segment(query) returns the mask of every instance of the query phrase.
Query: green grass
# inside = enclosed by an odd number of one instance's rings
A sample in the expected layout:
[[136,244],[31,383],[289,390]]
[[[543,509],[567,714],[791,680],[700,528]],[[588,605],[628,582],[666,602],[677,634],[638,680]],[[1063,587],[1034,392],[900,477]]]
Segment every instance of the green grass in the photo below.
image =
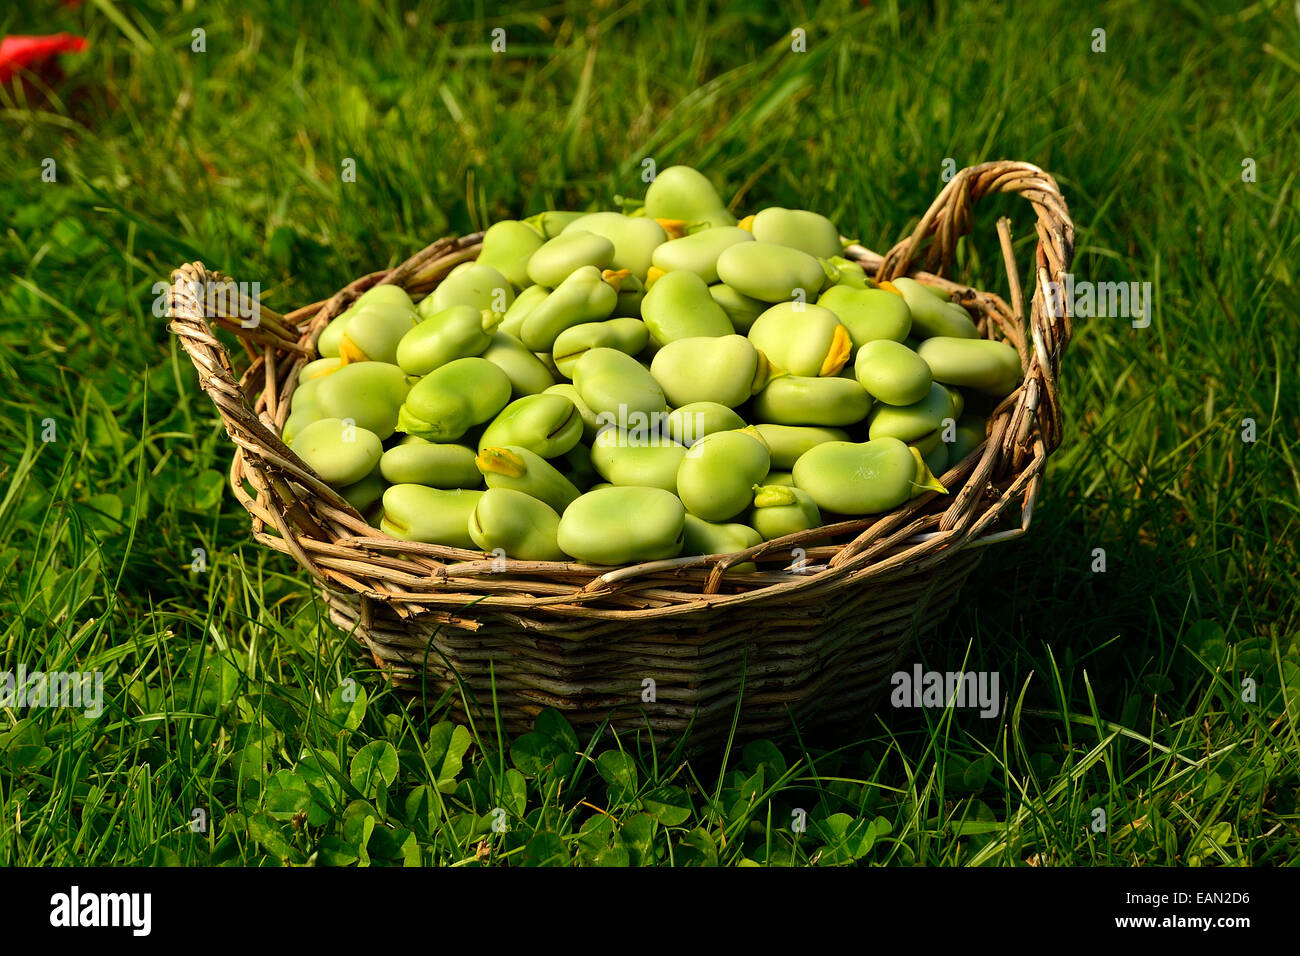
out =
[[[475,863],[481,841],[491,862],[1282,865],[1300,858],[1299,663],[1296,277],[1300,92],[1300,24],[1290,4],[1259,2],[1237,13],[1197,4],[820,4],[778,23],[761,4],[549,4],[491,19],[451,19],[432,4],[360,3],[319,19],[319,3],[92,3],[77,11],[0,13],[0,32],[85,31],[92,44],[55,88],[0,92],[4,126],[0,311],[0,654],[5,669],[102,670],[108,701],[97,721],[59,710],[0,710],[0,863]],[[836,734],[813,731],[684,758],[675,741],[637,736],[578,738],[551,713],[513,743],[488,724],[465,730],[401,703],[328,621],[303,572],[250,540],[247,517],[224,488],[231,447],[186,358],[153,311],[154,284],[190,258],[262,285],[277,309],[317,300],[360,273],[397,262],[432,239],[552,206],[584,207],[639,193],[642,158],[700,166],[744,209],[773,203],[819,209],[880,252],[905,235],[939,189],[944,160],[1028,159],[1056,175],[1078,226],[1076,276],[1153,283],[1156,309],[1149,329],[1118,319],[1078,318],[1061,385],[1068,425],[1028,538],[988,551],[928,667],[999,671],[1007,706],[996,721],[965,711],[886,711]],[[1005,293],[993,224],[1009,214],[1026,277],[1034,240],[1028,205],[1003,196],[981,206],[959,264],[965,281]],[[491,29],[507,29],[507,53],[491,54]],[[807,28],[807,53],[791,52],[792,27]],[[1257,182],[1241,181],[1245,157],[1256,160]],[[205,29],[206,53],[190,51],[194,29]],[[1106,29],[1106,53],[1091,52],[1096,27]],[[205,549],[207,571],[191,571],[193,549]],[[356,183],[340,181],[346,158],[356,160]],[[1243,418],[1256,422],[1257,441],[1242,442]],[[57,182],[41,181],[45,158],[56,161]],[[1092,572],[1094,548],[1106,550],[1106,572]]]

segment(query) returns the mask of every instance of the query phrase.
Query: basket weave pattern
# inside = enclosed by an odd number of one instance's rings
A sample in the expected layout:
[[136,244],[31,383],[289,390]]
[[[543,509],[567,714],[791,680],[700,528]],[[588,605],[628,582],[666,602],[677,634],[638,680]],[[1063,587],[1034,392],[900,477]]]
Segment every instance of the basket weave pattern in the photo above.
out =
[[[1026,533],[1048,455],[1062,440],[1058,373],[1071,332],[1069,315],[1052,308],[1044,292],[1068,270],[1073,256],[1074,228],[1055,180],[1030,163],[998,161],[962,170],[945,187],[910,235],[882,256],[854,243],[845,252],[881,281],[907,274],[947,290],[974,315],[981,334],[1016,346],[1026,378],[990,415],[986,443],[940,477],[952,494],[926,493],[893,512],[776,539],[732,555],[668,559],[613,569],[563,562],[504,561],[470,550],[396,540],[373,528],[279,439],[300,368],[316,356],[315,339],[360,293],[379,283],[399,284],[418,300],[458,264],[477,257],[482,235],[440,239],[397,267],[359,277],[328,299],[282,314],[259,304],[257,325],[245,329],[239,317],[251,308],[234,289],[223,307],[201,291],[230,281],[196,261],[174,271],[168,318],[236,446],[229,479],[236,498],[250,512],[255,540],[291,556],[316,578],[333,621],[365,645],[392,679],[435,700],[444,694],[475,718],[498,709],[509,733],[525,730],[541,707],[557,706],[578,726],[605,721],[678,733],[693,723],[696,742],[726,735],[741,697],[740,728],[745,736],[851,717],[866,711],[914,642],[934,634],[980,556],[980,546]],[[1037,217],[1036,284],[1027,318],[1007,219],[996,224],[1011,302],[948,278],[958,239],[969,231],[973,204],[993,193],[1016,193],[1029,201]],[[250,363],[239,378],[213,325],[235,331]],[[739,574],[733,566],[757,560],[759,571]]]

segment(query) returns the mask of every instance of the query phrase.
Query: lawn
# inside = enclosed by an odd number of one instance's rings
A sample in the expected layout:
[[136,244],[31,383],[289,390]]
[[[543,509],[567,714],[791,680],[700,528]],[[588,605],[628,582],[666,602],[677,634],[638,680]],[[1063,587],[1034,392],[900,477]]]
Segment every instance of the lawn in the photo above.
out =
[[[765,4],[544,3],[512,8],[364,1],[322,16],[319,2],[88,2],[74,9],[34,1],[0,11],[0,33],[84,32],[90,42],[58,82],[4,87],[0,314],[0,670],[102,672],[104,712],[0,707],[0,864],[209,864],[1272,865],[1300,859],[1300,644],[1297,261],[1300,244],[1300,19],[1290,3],[847,3],[795,4],[779,17]],[[553,711],[516,740],[406,704],[326,617],[305,572],[250,540],[248,517],[225,486],[232,446],[154,303],[172,268],[192,259],[262,286],[266,303],[283,311],[327,296],[355,276],[396,263],[434,239],[549,208],[593,208],[641,191],[641,160],[700,167],[744,210],[772,204],[816,209],[881,253],[908,234],[953,169],[1001,158],[1032,161],[1057,177],[1078,230],[1074,274],[1094,281],[1151,283],[1153,311],[1145,328],[1123,317],[1077,317],[1061,384],[1067,430],[1026,538],[987,551],[927,667],[998,672],[1006,705],[995,720],[967,710],[882,710],[857,726],[695,751],[645,734],[579,736]],[[966,283],[1006,294],[995,220],[1010,215],[1020,264],[1032,262],[1034,237],[1028,204],[1005,196],[981,204],[956,269]]]

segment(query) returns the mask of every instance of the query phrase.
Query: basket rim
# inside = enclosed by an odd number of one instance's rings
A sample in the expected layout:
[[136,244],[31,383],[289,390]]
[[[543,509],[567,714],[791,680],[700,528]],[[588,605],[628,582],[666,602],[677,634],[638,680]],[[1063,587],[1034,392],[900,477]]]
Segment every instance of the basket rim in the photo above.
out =
[[[194,261],[174,270],[168,312],[171,328],[199,371],[200,384],[213,400],[236,447],[229,478],[232,489],[253,520],[254,539],[292,556],[325,585],[393,605],[404,616],[482,605],[481,612],[629,620],[668,617],[722,605],[758,601],[817,602],[824,593],[869,579],[879,582],[918,566],[937,566],[957,550],[1007,541],[1027,533],[1048,456],[1060,443],[1059,365],[1071,331],[1068,309],[1050,309],[1044,291],[1068,269],[1073,256],[1073,226],[1055,181],[1035,165],[1002,161],[961,170],[946,186],[910,235],[882,256],[858,243],[846,243],[844,254],[884,280],[906,275],[941,288],[975,315],[985,338],[1003,337],[1017,348],[1026,375],[989,416],[985,443],[940,476],[952,491],[948,507],[937,511],[938,492],[928,492],[885,514],[857,518],[779,538],[731,554],[678,558],[612,567],[492,558],[480,552],[397,540],[372,527],[279,439],[300,367],[315,356],[315,341],[327,323],[369,287],[395,283],[417,297],[428,293],[453,267],[477,257],[483,233],[439,239],[394,268],[361,275],[328,298],[283,315],[246,299],[235,285],[234,307],[217,308],[197,290],[232,286],[233,280]],[[1026,315],[1006,217],[996,224],[1012,302],[947,278],[957,239],[969,232],[973,202],[995,191],[1021,194],[1037,211],[1037,279],[1030,312]],[[234,330],[251,363],[238,380],[213,326]],[[737,572],[733,566],[778,552],[796,557],[783,571]],[[828,528],[855,536],[841,544],[817,544]],[[260,320],[249,329],[237,317],[251,304]],[[1019,506],[1019,527],[1003,527],[1002,519]]]

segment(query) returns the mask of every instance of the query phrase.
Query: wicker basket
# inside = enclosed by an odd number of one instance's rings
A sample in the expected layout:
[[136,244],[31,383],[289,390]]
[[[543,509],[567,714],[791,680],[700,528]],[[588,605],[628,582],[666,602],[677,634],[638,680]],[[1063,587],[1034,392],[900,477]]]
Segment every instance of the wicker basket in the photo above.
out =
[[[236,446],[230,477],[234,493],[251,515],[255,539],[291,556],[317,579],[335,623],[364,645],[393,681],[482,721],[499,712],[508,733],[524,731],[543,707],[557,707],[577,726],[646,727],[674,736],[689,729],[697,746],[727,735],[739,709],[738,736],[746,737],[851,718],[877,705],[888,678],[919,640],[933,637],[979,558],[979,547],[1026,533],[1048,455],[1062,439],[1057,377],[1071,322],[1043,298],[1049,281],[1061,282],[1073,255],[1073,226],[1055,180],[1031,164],[1001,161],[962,170],[947,184],[910,236],[882,257],[856,244],[846,252],[882,280],[906,274],[945,289],[976,315],[982,335],[1004,338],[1018,349],[1026,372],[1023,384],[990,415],[987,442],[941,476],[951,495],[927,494],[886,515],[834,524],[829,545],[824,531],[801,533],[728,556],[664,560],[613,569],[558,562],[494,561],[480,552],[394,540],[372,527],[286,447],[279,436],[300,367],[315,356],[315,340],[328,321],[373,284],[396,283],[419,299],[457,265],[478,255],[481,235],[441,239],[397,267],[358,278],[330,298],[281,315],[261,305],[257,327],[244,329],[238,316],[249,312],[234,288],[225,304],[209,290],[230,280],[196,262],[174,271],[168,317]],[[970,231],[972,206],[983,196],[1003,192],[1022,195],[1037,216],[1036,285],[1027,324],[1007,219],[996,224],[1011,301],[945,279],[959,237]],[[234,330],[252,362],[239,380],[209,322]],[[759,571],[739,574],[733,566],[756,559]]]

